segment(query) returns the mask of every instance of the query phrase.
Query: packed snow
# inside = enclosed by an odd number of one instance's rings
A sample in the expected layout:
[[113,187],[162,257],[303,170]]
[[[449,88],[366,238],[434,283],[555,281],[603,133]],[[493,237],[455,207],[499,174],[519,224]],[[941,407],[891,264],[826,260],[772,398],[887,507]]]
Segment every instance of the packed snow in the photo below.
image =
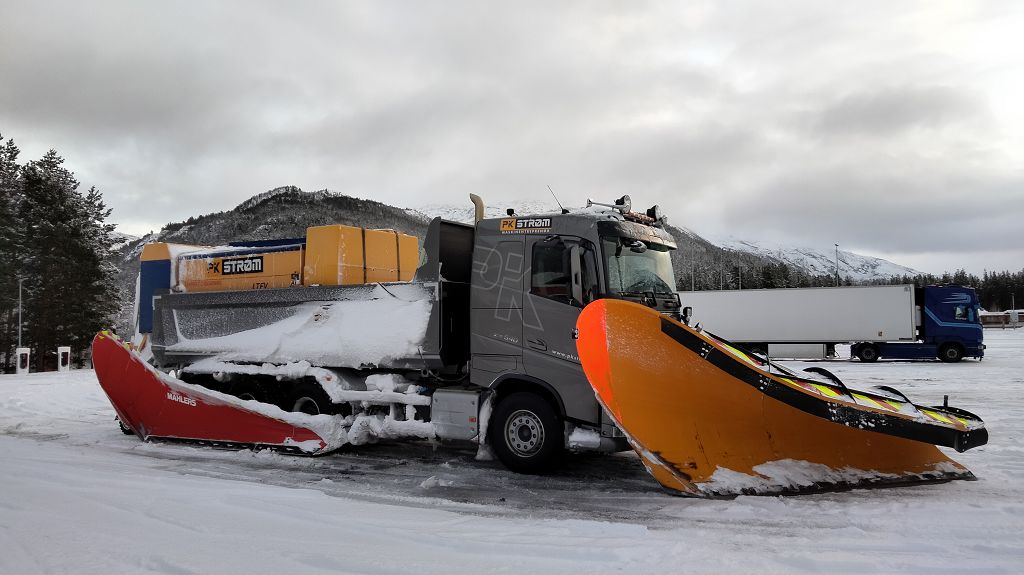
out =
[[318,458],[293,457],[267,452],[231,451],[171,444],[147,444],[119,433],[112,410],[90,370],[0,377],[0,573],[504,573],[826,573],[1020,573],[1024,566],[1024,350],[1023,330],[986,330],[986,359],[950,364],[935,362],[789,362],[795,371],[821,363],[855,388],[891,383],[922,404],[942,404],[942,397],[985,418],[991,443],[962,454],[947,452],[978,475],[978,481],[780,497],[743,496],[732,499],[693,499],[668,495],[646,474],[635,455],[571,455],[563,469],[546,478],[516,475],[492,461],[476,461],[473,446],[437,446],[430,441],[369,445]]
[[218,362],[292,363],[307,360],[315,365],[358,368],[367,364],[384,365],[390,360],[416,357],[425,336],[433,303],[429,292],[413,285],[391,287],[407,297],[397,297],[383,287],[377,286],[367,299],[304,303],[295,306],[290,317],[265,326],[217,337],[191,339],[179,333],[179,342],[167,347],[169,352],[208,354]]

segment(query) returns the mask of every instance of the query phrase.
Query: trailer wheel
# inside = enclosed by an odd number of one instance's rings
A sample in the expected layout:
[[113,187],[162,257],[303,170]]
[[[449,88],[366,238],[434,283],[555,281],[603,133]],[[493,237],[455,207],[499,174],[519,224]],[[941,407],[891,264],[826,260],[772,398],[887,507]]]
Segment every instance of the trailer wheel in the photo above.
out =
[[963,358],[964,354],[963,348],[959,344],[953,343],[946,343],[941,346],[938,357],[942,362],[953,363],[958,362]]
[[856,354],[860,361],[867,363],[876,362],[880,354],[877,346],[873,344],[862,344],[857,350]]
[[135,435],[135,432],[121,421],[119,417],[115,417],[115,421],[117,422],[122,433],[126,435]]
[[499,403],[492,416],[488,428],[488,442],[500,461],[509,469],[520,473],[541,474],[553,469],[564,446],[563,425],[555,409],[540,396],[527,392],[517,392],[506,397]]
[[294,389],[288,394],[284,407],[287,411],[304,413],[310,415],[326,414],[331,415],[337,413],[337,407],[319,384],[311,382],[303,382],[296,385]]

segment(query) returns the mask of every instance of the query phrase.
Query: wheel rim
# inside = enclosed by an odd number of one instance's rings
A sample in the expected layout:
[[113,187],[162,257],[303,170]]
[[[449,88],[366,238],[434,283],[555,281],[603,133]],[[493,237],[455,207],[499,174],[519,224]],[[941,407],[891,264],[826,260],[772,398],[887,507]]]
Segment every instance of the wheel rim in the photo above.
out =
[[877,355],[874,349],[869,347],[862,350],[861,355],[862,359],[869,361],[876,359]]
[[520,410],[513,413],[507,420],[505,437],[507,445],[512,452],[520,457],[529,457],[535,455],[543,445],[545,437],[544,427],[540,419],[535,413],[525,410]]
[[946,358],[950,360],[955,360],[959,358],[959,351],[954,347],[948,347],[945,353]]
[[296,400],[291,411],[304,413],[310,415],[318,415],[321,413],[317,404],[316,401],[308,397],[303,397]]

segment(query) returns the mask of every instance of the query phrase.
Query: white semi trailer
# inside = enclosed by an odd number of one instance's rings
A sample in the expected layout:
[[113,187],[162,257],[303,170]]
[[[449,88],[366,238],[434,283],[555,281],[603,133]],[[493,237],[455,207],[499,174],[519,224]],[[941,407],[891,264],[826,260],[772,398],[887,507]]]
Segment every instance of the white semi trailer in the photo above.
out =
[[928,286],[920,289],[912,285],[871,286],[679,292],[683,305],[692,308],[692,322],[721,337],[776,357],[821,358],[834,353],[834,345],[841,343],[853,343],[852,354],[864,361],[873,361],[881,357],[908,359],[938,358],[947,361],[957,361],[965,356],[983,357],[983,348],[978,303],[973,289],[957,286]]

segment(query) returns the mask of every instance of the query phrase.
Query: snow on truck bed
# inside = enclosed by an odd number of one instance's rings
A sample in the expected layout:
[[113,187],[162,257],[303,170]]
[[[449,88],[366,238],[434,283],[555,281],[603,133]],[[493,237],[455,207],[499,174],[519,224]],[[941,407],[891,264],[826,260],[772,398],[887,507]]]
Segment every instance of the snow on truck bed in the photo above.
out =
[[357,368],[365,364],[383,365],[389,360],[415,357],[426,333],[432,306],[429,292],[416,285],[407,284],[390,287],[404,297],[397,297],[379,284],[365,299],[306,303],[294,306],[291,317],[268,325],[223,336],[200,339],[188,339],[179,333],[180,342],[168,346],[168,351],[213,354],[216,360],[230,362],[263,362],[286,363],[307,360],[317,366],[348,367]]
[[[986,330],[987,359],[954,364],[901,362],[855,363],[830,361],[826,367],[857,387],[892,383],[920,402],[940,404],[945,393],[952,403],[984,417],[991,434],[990,444],[953,457],[977,473],[978,481],[788,497],[741,497],[730,500],[698,500],[671,496],[660,490],[631,454],[576,456],[555,476],[540,478],[512,474],[493,462],[474,462],[472,449],[434,448],[426,443],[373,445],[321,458],[296,458],[266,452],[224,451],[179,445],[142,443],[116,429],[111,408],[90,371],[0,377],[0,573],[615,573],[1012,573],[1024,570],[1024,331]],[[801,370],[812,362],[790,362]]]

